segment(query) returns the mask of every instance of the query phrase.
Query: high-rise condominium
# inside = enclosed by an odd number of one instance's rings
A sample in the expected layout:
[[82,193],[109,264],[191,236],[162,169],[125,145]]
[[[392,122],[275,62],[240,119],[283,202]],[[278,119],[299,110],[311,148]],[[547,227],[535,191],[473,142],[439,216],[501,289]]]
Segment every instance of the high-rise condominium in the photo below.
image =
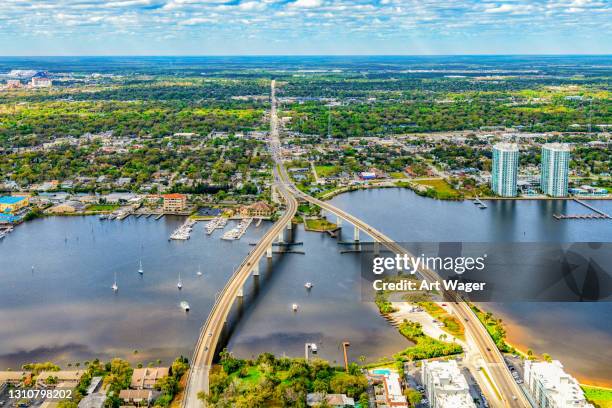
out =
[[542,192],[547,195],[554,197],[565,197],[568,193],[568,176],[569,170],[570,150],[568,144],[554,143],[551,143],[542,145],[541,164],[541,178],[540,182]]
[[518,145],[509,143],[499,143],[493,146],[493,157],[492,172],[491,187],[494,193],[500,196],[507,197],[513,197],[517,195],[517,176],[519,156]]

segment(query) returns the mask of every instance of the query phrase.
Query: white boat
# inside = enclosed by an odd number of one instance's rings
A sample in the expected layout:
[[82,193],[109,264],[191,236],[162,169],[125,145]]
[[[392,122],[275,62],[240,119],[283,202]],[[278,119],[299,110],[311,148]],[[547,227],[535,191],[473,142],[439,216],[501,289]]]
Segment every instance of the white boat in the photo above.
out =
[[115,292],[115,294],[118,290],[117,280],[116,273],[115,271],[114,278],[114,282],[111,288],[112,288],[113,292]]
[[298,308],[298,305],[296,304],[292,304],[292,310],[295,312],[297,312]]
[[177,286],[178,289],[181,290],[183,286],[181,278],[180,271],[179,272],[179,276]]
[[201,276],[202,276],[201,267],[199,264],[198,270],[196,274],[198,277]]
[[139,262],[139,266],[138,273],[142,275],[143,275],[144,271],[142,266],[142,262],[141,259]]
[[309,290],[312,289],[313,285],[311,282],[306,282],[304,286],[305,286],[305,288]]
[[190,307],[189,303],[185,301],[181,301],[180,303],[180,307],[186,312],[189,312],[190,308]]

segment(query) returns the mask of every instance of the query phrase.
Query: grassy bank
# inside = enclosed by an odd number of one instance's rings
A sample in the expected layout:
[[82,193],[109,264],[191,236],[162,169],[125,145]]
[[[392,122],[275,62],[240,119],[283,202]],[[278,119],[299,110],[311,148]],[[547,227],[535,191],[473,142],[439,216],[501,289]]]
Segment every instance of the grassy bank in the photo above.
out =
[[582,385],[581,386],[585,393],[586,398],[598,408],[612,408],[612,389],[599,387]]

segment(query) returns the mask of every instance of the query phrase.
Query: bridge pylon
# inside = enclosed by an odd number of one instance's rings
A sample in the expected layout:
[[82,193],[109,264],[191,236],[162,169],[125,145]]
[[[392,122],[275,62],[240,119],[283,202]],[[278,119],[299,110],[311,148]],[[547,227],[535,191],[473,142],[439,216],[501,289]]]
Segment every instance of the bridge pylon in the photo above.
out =
[[272,246],[270,245],[266,250],[266,257],[269,259],[273,258],[272,257]]
[[358,242],[360,239],[359,235],[360,231],[358,227],[356,226],[354,226],[354,241]]

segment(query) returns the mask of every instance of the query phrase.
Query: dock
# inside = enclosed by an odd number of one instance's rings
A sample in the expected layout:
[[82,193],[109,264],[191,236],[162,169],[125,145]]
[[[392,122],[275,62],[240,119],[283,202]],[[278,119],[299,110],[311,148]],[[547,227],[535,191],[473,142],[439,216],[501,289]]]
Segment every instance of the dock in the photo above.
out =
[[222,236],[222,240],[236,240],[241,238],[249,227],[253,220],[252,218],[246,218],[241,220],[238,226],[227,232]]
[[163,213],[159,214],[155,217],[155,220],[157,220],[161,219],[164,215]]
[[612,219],[612,217],[606,213],[579,199],[574,199],[574,201],[583,206],[587,208],[593,212],[592,214],[570,214],[566,215],[560,214],[553,214],[553,216],[556,220],[575,219]]
[[224,229],[227,223],[227,219],[222,217],[216,217],[208,222],[206,225],[205,229],[207,234],[210,235],[217,229]]
[[169,240],[189,240],[193,227],[197,221],[191,219],[187,219],[184,224],[178,227],[170,236]]
[[473,201],[473,203],[481,209],[486,209],[487,207],[485,203],[481,201],[479,197],[476,197]]

